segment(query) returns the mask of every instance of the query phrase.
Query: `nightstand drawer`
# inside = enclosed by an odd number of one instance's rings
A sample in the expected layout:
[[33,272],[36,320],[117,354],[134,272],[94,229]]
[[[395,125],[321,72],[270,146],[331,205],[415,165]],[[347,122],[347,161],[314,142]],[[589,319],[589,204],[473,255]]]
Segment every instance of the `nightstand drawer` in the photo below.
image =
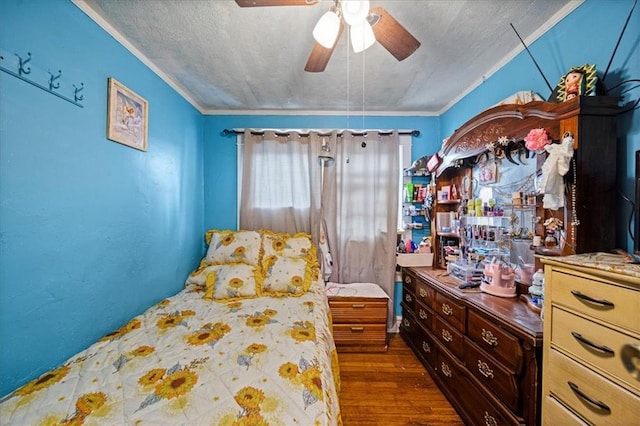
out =
[[548,386],[550,393],[556,397],[590,423],[601,425],[609,424],[614,425],[636,424],[640,416],[640,404],[638,404],[638,397],[618,386],[601,376],[586,368],[577,362],[552,349],[547,354],[549,358],[547,365],[548,369],[545,373],[545,379],[549,382]]
[[640,393],[640,382],[636,377],[638,372],[637,367],[633,372],[629,372],[625,366],[624,357],[622,353],[627,345],[638,348],[640,344],[640,340],[635,339],[628,335],[593,322],[554,306],[552,310],[553,323],[551,329],[551,343],[556,346],[589,364],[605,372],[609,375],[625,383]]
[[333,334],[336,345],[345,344],[358,344],[362,345],[371,344],[386,344],[387,332],[386,324],[337,324],[333,323]]
[[627,329],[637,331],[640,323],[640,292],[631,288],[610,284],[605,281],[599,281],[558,271],[552,269],[551,274],[553,286],[549,288],[554,304],[565,306],[575,310],[585,315],[623,327]]
[[387,299],[364,299],[348,298],[348,300],[340,300],[336,298],[329,298],[329,302],[334,324],[347,323],[370,323],[383,324],[386,328],[387,316]]

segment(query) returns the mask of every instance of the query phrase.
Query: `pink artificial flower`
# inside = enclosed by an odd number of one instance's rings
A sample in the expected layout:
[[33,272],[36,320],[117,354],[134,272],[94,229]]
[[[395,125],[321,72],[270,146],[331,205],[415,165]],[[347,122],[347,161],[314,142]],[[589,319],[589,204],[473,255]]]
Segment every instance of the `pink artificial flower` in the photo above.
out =
[[541,150],[550,143],[550,140],[545,129],[543,128],[538,128],[536,129],[532,129],[524,139],[526,148],[532,151],[537,151]]

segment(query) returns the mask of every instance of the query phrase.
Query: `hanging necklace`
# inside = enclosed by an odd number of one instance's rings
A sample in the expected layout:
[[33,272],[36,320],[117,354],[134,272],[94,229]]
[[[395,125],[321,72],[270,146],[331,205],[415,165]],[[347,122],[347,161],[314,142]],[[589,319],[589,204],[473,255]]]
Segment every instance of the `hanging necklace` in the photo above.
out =
[[[513,192],[526,192],[533,187],[533,182],[535,178],[537,173],[535,172],[518,181],[509,184],[503,185],[484,185],[490,188],[503,198],[511,198]],[[514,190],[506,191],[507,188],[512,188]]]
[[575,158],[572,158],[573,176],[573,181],[571,185],[571,220],[570,222],[571,226],[572,238],[572,242],[571,246],[575,251],[576,241],[576,227],[581,224],[577,216],[577,203],[576,199],[577,187],[577,180],[576,163]]

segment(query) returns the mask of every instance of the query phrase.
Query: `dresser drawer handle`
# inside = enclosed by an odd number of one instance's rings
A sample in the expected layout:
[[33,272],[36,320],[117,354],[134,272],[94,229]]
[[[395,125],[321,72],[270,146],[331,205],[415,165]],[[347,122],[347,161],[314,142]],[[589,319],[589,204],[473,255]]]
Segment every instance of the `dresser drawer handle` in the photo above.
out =
[[362,309],[366,307],[366,305],[364,304],[352,304],[352,308],[357,309]]
[[410,323],[408,319],[403,319],[403,325],[408,328],[409,328],[411,324]]
[[408,302],[412,302],[413,300],[411,296],[412,295],[407,294],[406,296],[405,294],[405,300]]
[[574,331],[571,333],[574,338],[580,342],[586,345],[611,356],[615,355],[615,351],[606,346],[597,344],[587,339],[580,334]]
[[496,419],[487,412],[485,411],[484,415],[485,425],[488,426],[497,426],[498,423],[497,423]]
[[599,409],[608,414],[610,414],[611,410],[606,404],[600,401],[594,399],[590,397],[583,392],[579,388],[575,383],[569,381],[567,382],[572,391],[574,392],[581,398],[586,401],[595,406]]
[[354,332],[362,332],[364,331],[364,327],[357,327],[353,326],[355,327],[350,327],[350,330]]
[[422,309],[420,309],[419,313],[419,317],[422,319],[426,319],[428,318],[428,314]]
[[412,281],[411,277],[407,276],[405,276],[405,280],[404,278],[405,283],[411,283]]
[[494,336],[491,331],[485,330],[483,327],[482,332],[482,337],[483,341],[487,343],[489,345],[494,347],[498,346],[498,341],[497,337]]
[[453,310],[450,305],[446,304],[448,303],[443,303],[442,306],[442,310],[443,314],[447,316],[451,316],[453,314]]
[[452,342],[453,341],[453,337],[451,333],[448,330],[444,329],[443,328],[441,333],[443,340],[444,340],[448,343]]
[[428,343],[423,341],[422,346],[423,351],[427,353],[431,353],[431,349],[429,344]]
[[442,362],[441,365],[441,369],[443,374],[447,377],[452,377],[452,372],[450,368],[446,363]]
[[419,293],[420,297],[425,298],[427,297],[427,291],[423,288],[422,287],[419,289]]
[[492,379],[494,378],[493,370],[491,370],[491,369],[487,363],[480,360],[478,360],[478,369],[479,371],[484,377]]
[[621,351],[621,356],[623,364],[628,372],[637,380],[640,380],[640,370],[638,367],[640,364],[640,345],[630,343],[626,343],[623,347]]
[[576,297],[583,300],[593,303],[612,308],[614,307],[614,303],[611,302],[603,299],[597,299],[590,296],[584,294],[579,291],[575,290],[572,290],[571,293],[572,294]]

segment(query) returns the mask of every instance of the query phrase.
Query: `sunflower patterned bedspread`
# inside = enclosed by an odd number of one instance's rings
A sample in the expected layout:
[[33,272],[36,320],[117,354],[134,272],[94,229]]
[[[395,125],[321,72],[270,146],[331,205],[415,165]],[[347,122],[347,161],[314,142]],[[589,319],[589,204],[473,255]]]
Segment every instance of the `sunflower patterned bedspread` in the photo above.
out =
[[62,366],[45,374],[3,398],[0,407],[0,423],[16,425],[90,424],[252,425],[341,425],[337,392],[339,385],[337,358],[331,333],[328,303],[321,284],[314,282],[310,290],[300,297],[258,297],[220,303],[202,298],[203,288],[190,285],[176,295],[164,300],[70,359]]

